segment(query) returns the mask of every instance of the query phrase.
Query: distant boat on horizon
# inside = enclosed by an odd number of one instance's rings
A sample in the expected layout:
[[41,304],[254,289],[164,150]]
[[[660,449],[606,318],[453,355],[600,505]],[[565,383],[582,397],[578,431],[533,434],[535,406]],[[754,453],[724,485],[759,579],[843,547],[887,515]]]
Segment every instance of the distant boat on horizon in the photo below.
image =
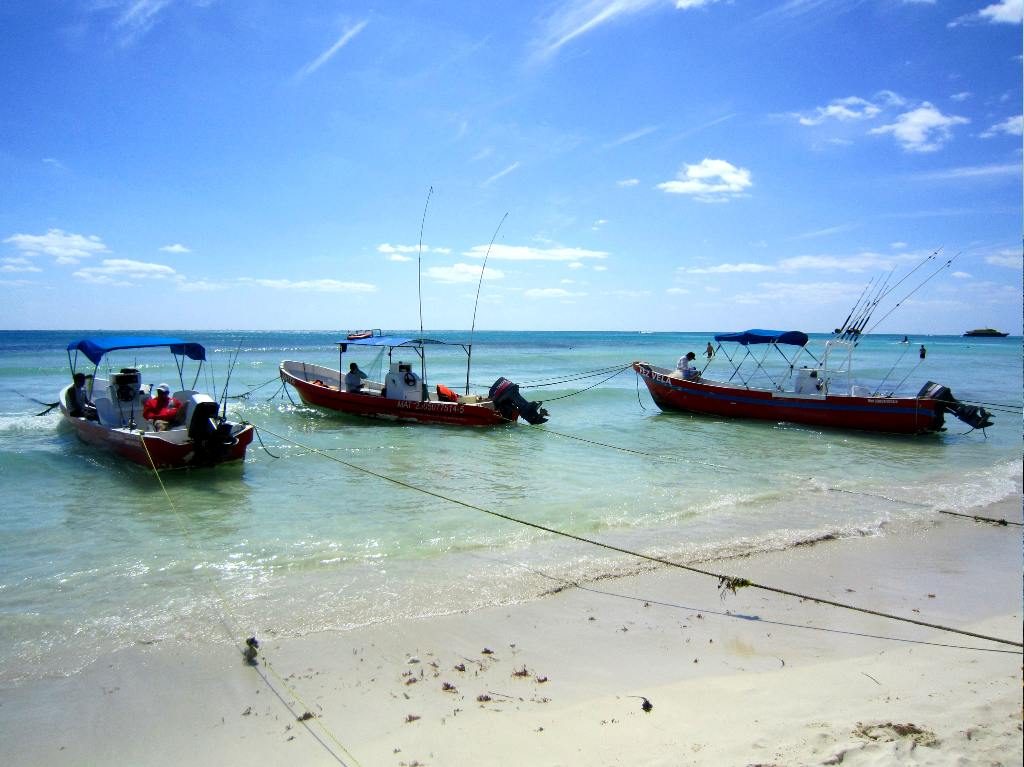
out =
[[968,331],[963,334],[964,337],[1006,337],[1010,334],[1006,332],[1001,332],[992,328],[982,328]]

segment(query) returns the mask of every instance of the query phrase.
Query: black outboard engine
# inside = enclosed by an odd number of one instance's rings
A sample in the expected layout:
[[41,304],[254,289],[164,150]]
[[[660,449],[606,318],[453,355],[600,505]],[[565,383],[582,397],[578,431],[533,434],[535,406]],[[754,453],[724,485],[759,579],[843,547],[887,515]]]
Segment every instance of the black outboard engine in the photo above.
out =
[[939,402],[942,406],[944,412],[949,412],[975,429],[979,428],[983,429],[992,425],[992,415],[982,407],[963,403],[956,399],[949,388],[928,380],[917,395],[920,398],[930,398]]
[[133,402],[138,395],[141,381],[141,375],[137,369],[126,368],[122,368],[119,373],[113,374],[111,382],[115,388],[117,399],[122,402]]
[[508,420],[515,421],[517,417],[521,417],[529,423],[535,425],[546,422],[548,414],[546,410],[541,407],[542,402],[531,402],[526,400],[520,395],[518,385],[501,376],[490,388],[489,396],[497,410]]
[[215,463],[223,458],[236,440],[231,433],[231,424],[218,420],[218,403],[211,401],[199,401],[194,403],[194,407],[188,426],[188,434],[193,443],[195,450],[194,464]]

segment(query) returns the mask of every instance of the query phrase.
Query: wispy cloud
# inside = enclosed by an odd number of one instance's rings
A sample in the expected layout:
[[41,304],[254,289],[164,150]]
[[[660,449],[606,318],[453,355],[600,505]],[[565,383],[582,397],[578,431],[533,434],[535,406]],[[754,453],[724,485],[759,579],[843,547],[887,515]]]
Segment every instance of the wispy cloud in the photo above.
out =
[[276,290],[295,291],[307,291],[331,293],[372,293],[378,290],[377,286],[369,283],[349,282],[330,279],[299,280],[277,279],[239,278],[240,283]]
[[844,233],[855,229],[857,225],[851,224],[844,224],[835,226],[808,232],[796,235],[790,238],[792,240],[802,240],[828,236],[835,234]]
[[984,257],[986,262],[993,265],[1019,270],[1024,269],[1024,260],[1020,251],[1015,251],[1007,249],[995,254]]
[[[441,283],[476,283],[480,280],[482,265],[474,265],[462,263],[457,263],[450,266],[434,266],[426,270],[425,274],[428,278]],[[492,280],[503,279],[505,275],[503,271],[488,267],[483,274],[485,280]]]
[[697,164],[684,164],[677,176],[676,180],[660,183],[656,187],[667,193],[689,195],[700,202],[722,202],[743,195],[746,189],[752,186],[751,174],[748,169],[738,167],[724,160],[706,158]]
[[635,141],[651,134],[659,130],[659,126],[646,126],[618,138],[604,145],[603,149],[608,149],[623,145]]
[[963,15],[949,22],[947,26],[951,28],[982,23],[1011,24],[1020,24],[1024,18],[1024,0],[999,0],[999,1],[986,6],[976,12]]
[[520,162],[516,161],[499,172],[488,178],[480,185],[485,187],[514,171],[520,167]]
[[967,166],[917,174],[915,178],[923,180],[940,180],[963,179],[1011,176],[1021,176],[1022,166],[1018,164],[1003,164],[980,166]]
[[301,80],[314,72],[326,63],[364,29],[369,21],[364,20],[354,26],[346,29],[334,44],[322,53],[315,59],[300,69],[295,76],[297,80]]
[[777,272],[836,271],[855,273],[891,270],[903,264],[920,259],[920,254],[881,254],[869,251],[844,256],[826,255],[808,255],[785,258],[773,264],[757,263],[725,263],[711,266],[679,267],[676,271],[682,274],[700,275],[705,274],[751,274]]
[[777,271],[778,267],[773,265],[750,263],[738,263],[734,264],[727,263],[718,265],[705,267],[680,267],[678,271],[688,274],[725,274],[748,273],[760,273]]
[[161,251],[171,253],[180,254],[191,253],[190,249],[182,244],[178,243],[164,246],[159,249]]
[[44,235],[14,234],[3,241],[12,244],[20,251],[28,256],[46,255],[54,257],[58,264],[77,264],[82,259],[100,253],[110,252],[107,247],[98,236],[67,233],[60,229],[51,229]]
[[130,285],[136,280],[159,280],[172,279],[178,276],[176,271],[171,267],[162,264],[146,262],[129,259],[104,259],[101,266],[84,268],[74,272],[72,276],[87,282],[97,284]]
[[1024,135],[1024,116],[1019,115],[1009,117],[1002,121],[992,126],[979,136],[986,139],[1001,134],[1013,136],[1020,136]]
[[17,272],[41,272],[42,270],[25,257],[9,257],[0,259],[0,272],[14,273]]
[[[590,250],[578,248],[539,248],[528,246],[516,246],[501,244],[490,245],[490,260],[575,262],[584,259],[603,259],[609,256],[607,252]],[[477,258],[483,258],[487,255],[488,245],[478,245],[463,254],[467,256]]]
[[387,243],[382,243],[377,246],[377,251],[385,255],[386,259],[393,262],[408,262],[412,260],[412,254],[431,253],[446,255],[450,254],[451,249],[443,247],[432,247],[423,244],[422,248],[418,245],[394,245]]
[[122,45],[130,45],[150,31],[157,22],[160,15],[165,8],[172,4],[173,0],[129,0],[123,4],[123,8],[114,23],[115,28],[122,34],[121,41]]
[[568,299],[585,296],[585,293],[574,293],[561,288],[532,288],[523,292],[524,297],[532,299]]
[[640,184],[639,179],[633,178],[629,178],[627,179],[623,179],[616,182],[617,186],[625,188],[634,187]]
[[957,125],[968,124],[970,120],[964,117],[944,114],[929,102],[924,102],[920,107],[899,115],[894,123],[872,129],[869,133],[878,135],[891,133],[907,152],[936,152],[952,138],[952,128]]
[[[554,56],[563,46],[595,30],[656,7],[667,5],[663,0],[570,0],[543,21],[539,37],[532,44],[535,60],[542,61]],[[690,10],[714,4],[719,0],[674,0],[673,4],[677,10]]]

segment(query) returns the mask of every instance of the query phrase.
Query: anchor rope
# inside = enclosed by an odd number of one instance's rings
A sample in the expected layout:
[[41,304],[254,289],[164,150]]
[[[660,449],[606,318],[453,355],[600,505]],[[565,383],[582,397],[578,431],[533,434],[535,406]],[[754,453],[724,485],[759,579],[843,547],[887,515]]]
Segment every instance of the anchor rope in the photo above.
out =
[[[311,728],[309,722],[313,721],[327,739],[343,752],[354,765],[360,767],[360,763],[345,747],[329,728],[317,717],[304,717],[305,713],[313,710],[303,699],[294,686],[289,684],[276,670],[267,655],[265,649],[261,649],[260,656],[263,660],[263,665],[299,706],[303,708],[303,713],[297,713],[293,705],[258,665],[251,665],[257,674],[296,720],[302,724],[313,738],[341,765],[348,764],[320,735]],[[201,545],[197,543],[170,495],[146,443],[141,434],[139,438],[163,494],[174,515],[188,546],[198,553],[203,561],[212,561]],[[243,657],[245,652],[233,625],[239,622],[227,597],[216,580],[210,574],[209,582],[220,604],[221,610],[219,621],[228,638]]]
[[490,509],[401,480],[344,460],[263,427],[269,434],[352,469],[404,488],[498,518],[572,540],[659,564],[718,579],[720,588],[734,592],[740,588],[751,588],[888,619],[1008,645],[1024,648],[1024,643],[969,631],[816,596],[801,593],[707,570],[660,557],[645,554],[612,544],[554,528]]

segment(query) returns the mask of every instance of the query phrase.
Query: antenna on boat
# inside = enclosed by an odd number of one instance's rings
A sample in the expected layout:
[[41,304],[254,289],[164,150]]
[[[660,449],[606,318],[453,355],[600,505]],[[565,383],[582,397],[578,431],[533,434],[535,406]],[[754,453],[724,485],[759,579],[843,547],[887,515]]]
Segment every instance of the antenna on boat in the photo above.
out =
[[421,222],[421,226],[419,240],[417,265],[418,263],[418,293],[419,315],[419,326],[420,336],[422,339],[423,333],[422,293],[421,282],[422,242],[426,216],[433,187],[429,186],[428,192]]
[[494,233],[489,244],[484,258],[478,283],[469,339],[469,346],[467,352],[466,395],[469,395],[470,377],[470,368],[472,349],[472,345],[475,329],[475,322],[484,273],[491,249],[500,229],[508,215],[506,211]]

